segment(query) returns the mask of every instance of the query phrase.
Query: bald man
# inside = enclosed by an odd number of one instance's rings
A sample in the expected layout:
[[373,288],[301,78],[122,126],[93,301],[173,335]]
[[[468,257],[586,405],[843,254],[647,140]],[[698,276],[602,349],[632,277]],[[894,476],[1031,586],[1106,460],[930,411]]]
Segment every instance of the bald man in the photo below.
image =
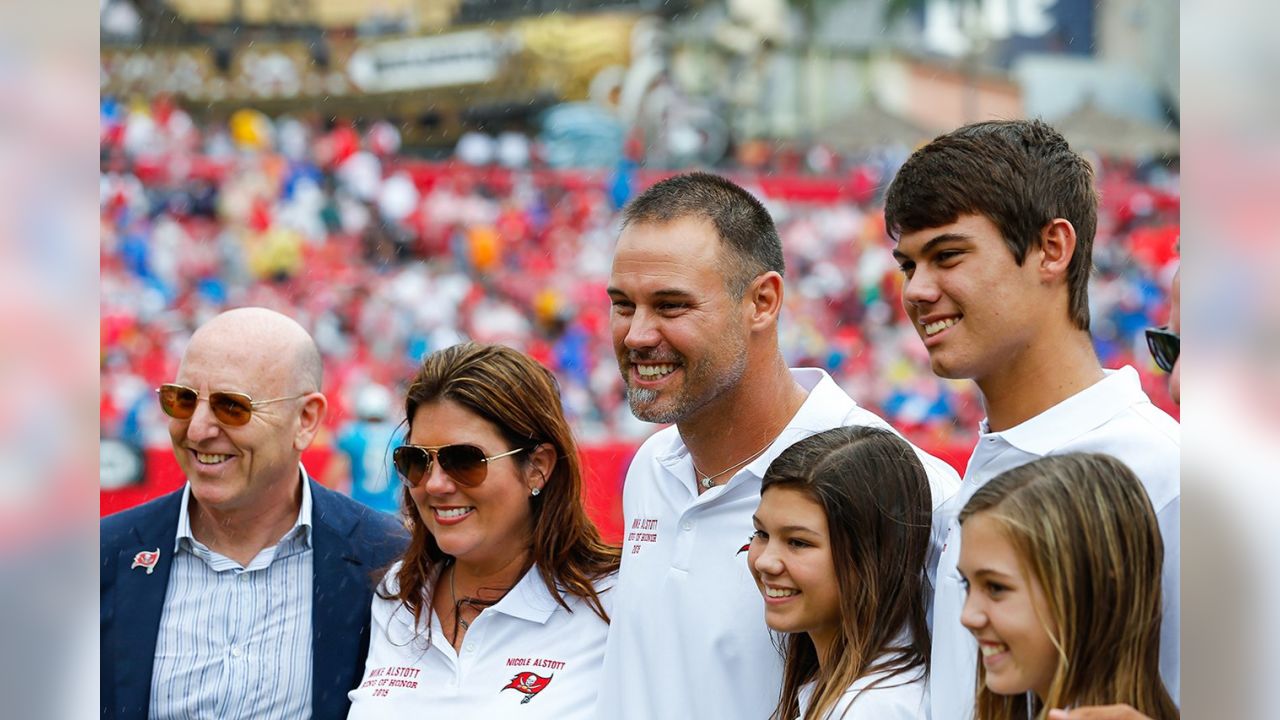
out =
[[182,490],[101,520],[101,716],[116,719],[222,718],[345,719],[349,692],[361,678],[368,641],[373,573],[397,557],[408,538],[394,516],[373,511],[312,481],[300,459],[319,431],[327,406],[322,388],[322,361],[314,342],[302,327],[286,316],[260,308],[241,308],[220,314],[193,333],[174,381],[156,389],[162,410],[168,415],[173,450],[187,481]]

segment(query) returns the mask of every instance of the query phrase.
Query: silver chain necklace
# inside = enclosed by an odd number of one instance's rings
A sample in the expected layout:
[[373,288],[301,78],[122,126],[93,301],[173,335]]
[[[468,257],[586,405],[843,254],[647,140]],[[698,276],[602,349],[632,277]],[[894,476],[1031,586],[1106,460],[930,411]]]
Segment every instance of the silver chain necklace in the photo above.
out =
[[777,436],[773,437],[761,448],[737,463],[717,473],[708,475],[699,470],[696,463],[691,462],[695,471],[695,475],[701,475],[699,482],[702,488],[709,489],[715,486],[714,480],[749,463],[770,447],[777,438]]

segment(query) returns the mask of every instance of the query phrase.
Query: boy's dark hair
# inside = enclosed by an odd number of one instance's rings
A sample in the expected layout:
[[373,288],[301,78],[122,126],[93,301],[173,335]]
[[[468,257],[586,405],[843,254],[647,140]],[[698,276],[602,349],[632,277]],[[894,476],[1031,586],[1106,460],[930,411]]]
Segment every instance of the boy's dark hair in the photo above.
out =
[[887,193],[885,208],[886,229],[896,242],[902,234],[947,225],[963,215],[978,214],[993,222],[1019,265],[1023,263],[1029,250],[1039,244],[1041,231],[1055,218],[1067,219],[1076,231],[1076,246],[1068,267],[1069,315],[1078,329],[1089,330],[1088,282],[1092,267],[1091,254],[1096,229],[1098,196],[1094,187],[1092,166],[1070,148],[1064,136],[1041,120],[987,121],[965,126],[940,136],[915,152],[899,170]]
[[722,272],[728,292],[734,299],[741,299],[753,279],[771,270],[784,275],[785,268],[780,239],[772,219],[765,207],[749,192],[728,180],[708,173],[693,172],[674,176],[656,183],[628,204],[622,212],[622,228],[637,224],[662,224],[690,217],[706,219],[712,223],[725,250]]

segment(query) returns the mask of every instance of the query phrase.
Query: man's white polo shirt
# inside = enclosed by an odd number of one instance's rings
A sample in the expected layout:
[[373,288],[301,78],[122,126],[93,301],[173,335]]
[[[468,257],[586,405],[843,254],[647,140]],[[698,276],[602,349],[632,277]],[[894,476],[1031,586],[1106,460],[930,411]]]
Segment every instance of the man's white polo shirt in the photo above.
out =
[[[751,518],[758,505],[762,475],[774,459],[794,442],[839,426],[864,425],[893,430],[884,420],[857,405],[823,370],[794,368],[791,375],[809,394],[799,411],[769,448],[725,483],[698,495],[691,460],[676,426],[659,431],[641,446],[628,471],[623,500],[624,519],[623,560],[613,600],[612,621],[597,715],[599,719],[666,720],[765,719],[772,713],[780,696],[781,660],[764,620],[764,604],[747,568],[745,547],[753,530]],[[960,480],[952,467],[916,448],[928,474],[935,508],[956,491]],[[736,432],[733,417],[724,418],[724,433]]]
[[1157,516],[1164,544],[1162,589],[1164,609],[1161,637],[1161,674],[1170,693],[1177,699],[1179,670],[1180,442],[1177,422],[1150,403],[1132,366],[1107,372],[1101,381],[1017,426],[1001,432],[988,432],[984,421],[961,488],[941,510],[947,528],[934,601],[930,699],[932,720],[960,720],[972,717],[976,681],[978,648],[972,634],[959,623],[966,594],[957,569],[960,549],[959,512],[978,489],[998,474],[1048,455],[1081,452],[1107,453],[1126,463],[1145,486]]
[[[459,653],[448,643],[435,614],[431,613],[430,643],[415,627],[412,615],[399,601],[373,597],[369,654],[361,684],[348,694],[352,702],[349,718],[355,720],[431,717],[481,720],[502,719],[589,720],[593,717],[608,625],[581,599],[567,595],[568,612],[554,600],[535,566],[495,606],[484,609],[468,629]],[[601,599],[608,613],[612,592],[602,592]],[[609,588],[614,578],[608,577],[596,585],[600,591]],[[391,583],[399,567],[398,562],[386,576]]]

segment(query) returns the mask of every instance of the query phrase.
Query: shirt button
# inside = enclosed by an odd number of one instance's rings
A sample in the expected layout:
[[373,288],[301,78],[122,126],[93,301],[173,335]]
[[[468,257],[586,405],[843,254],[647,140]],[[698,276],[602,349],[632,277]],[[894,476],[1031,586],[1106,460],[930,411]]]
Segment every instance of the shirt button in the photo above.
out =
[[685,522],[682,527],[683,530],[687,532],[693,530],[693,522]]
[[240,658],[243,654],[241,648],[237,647],[233,647],[231,653],[232,657],[236,658]]
[[470,653],[475,651],[476,647],[474,643],[465,643],[464,650],[469,653]]

